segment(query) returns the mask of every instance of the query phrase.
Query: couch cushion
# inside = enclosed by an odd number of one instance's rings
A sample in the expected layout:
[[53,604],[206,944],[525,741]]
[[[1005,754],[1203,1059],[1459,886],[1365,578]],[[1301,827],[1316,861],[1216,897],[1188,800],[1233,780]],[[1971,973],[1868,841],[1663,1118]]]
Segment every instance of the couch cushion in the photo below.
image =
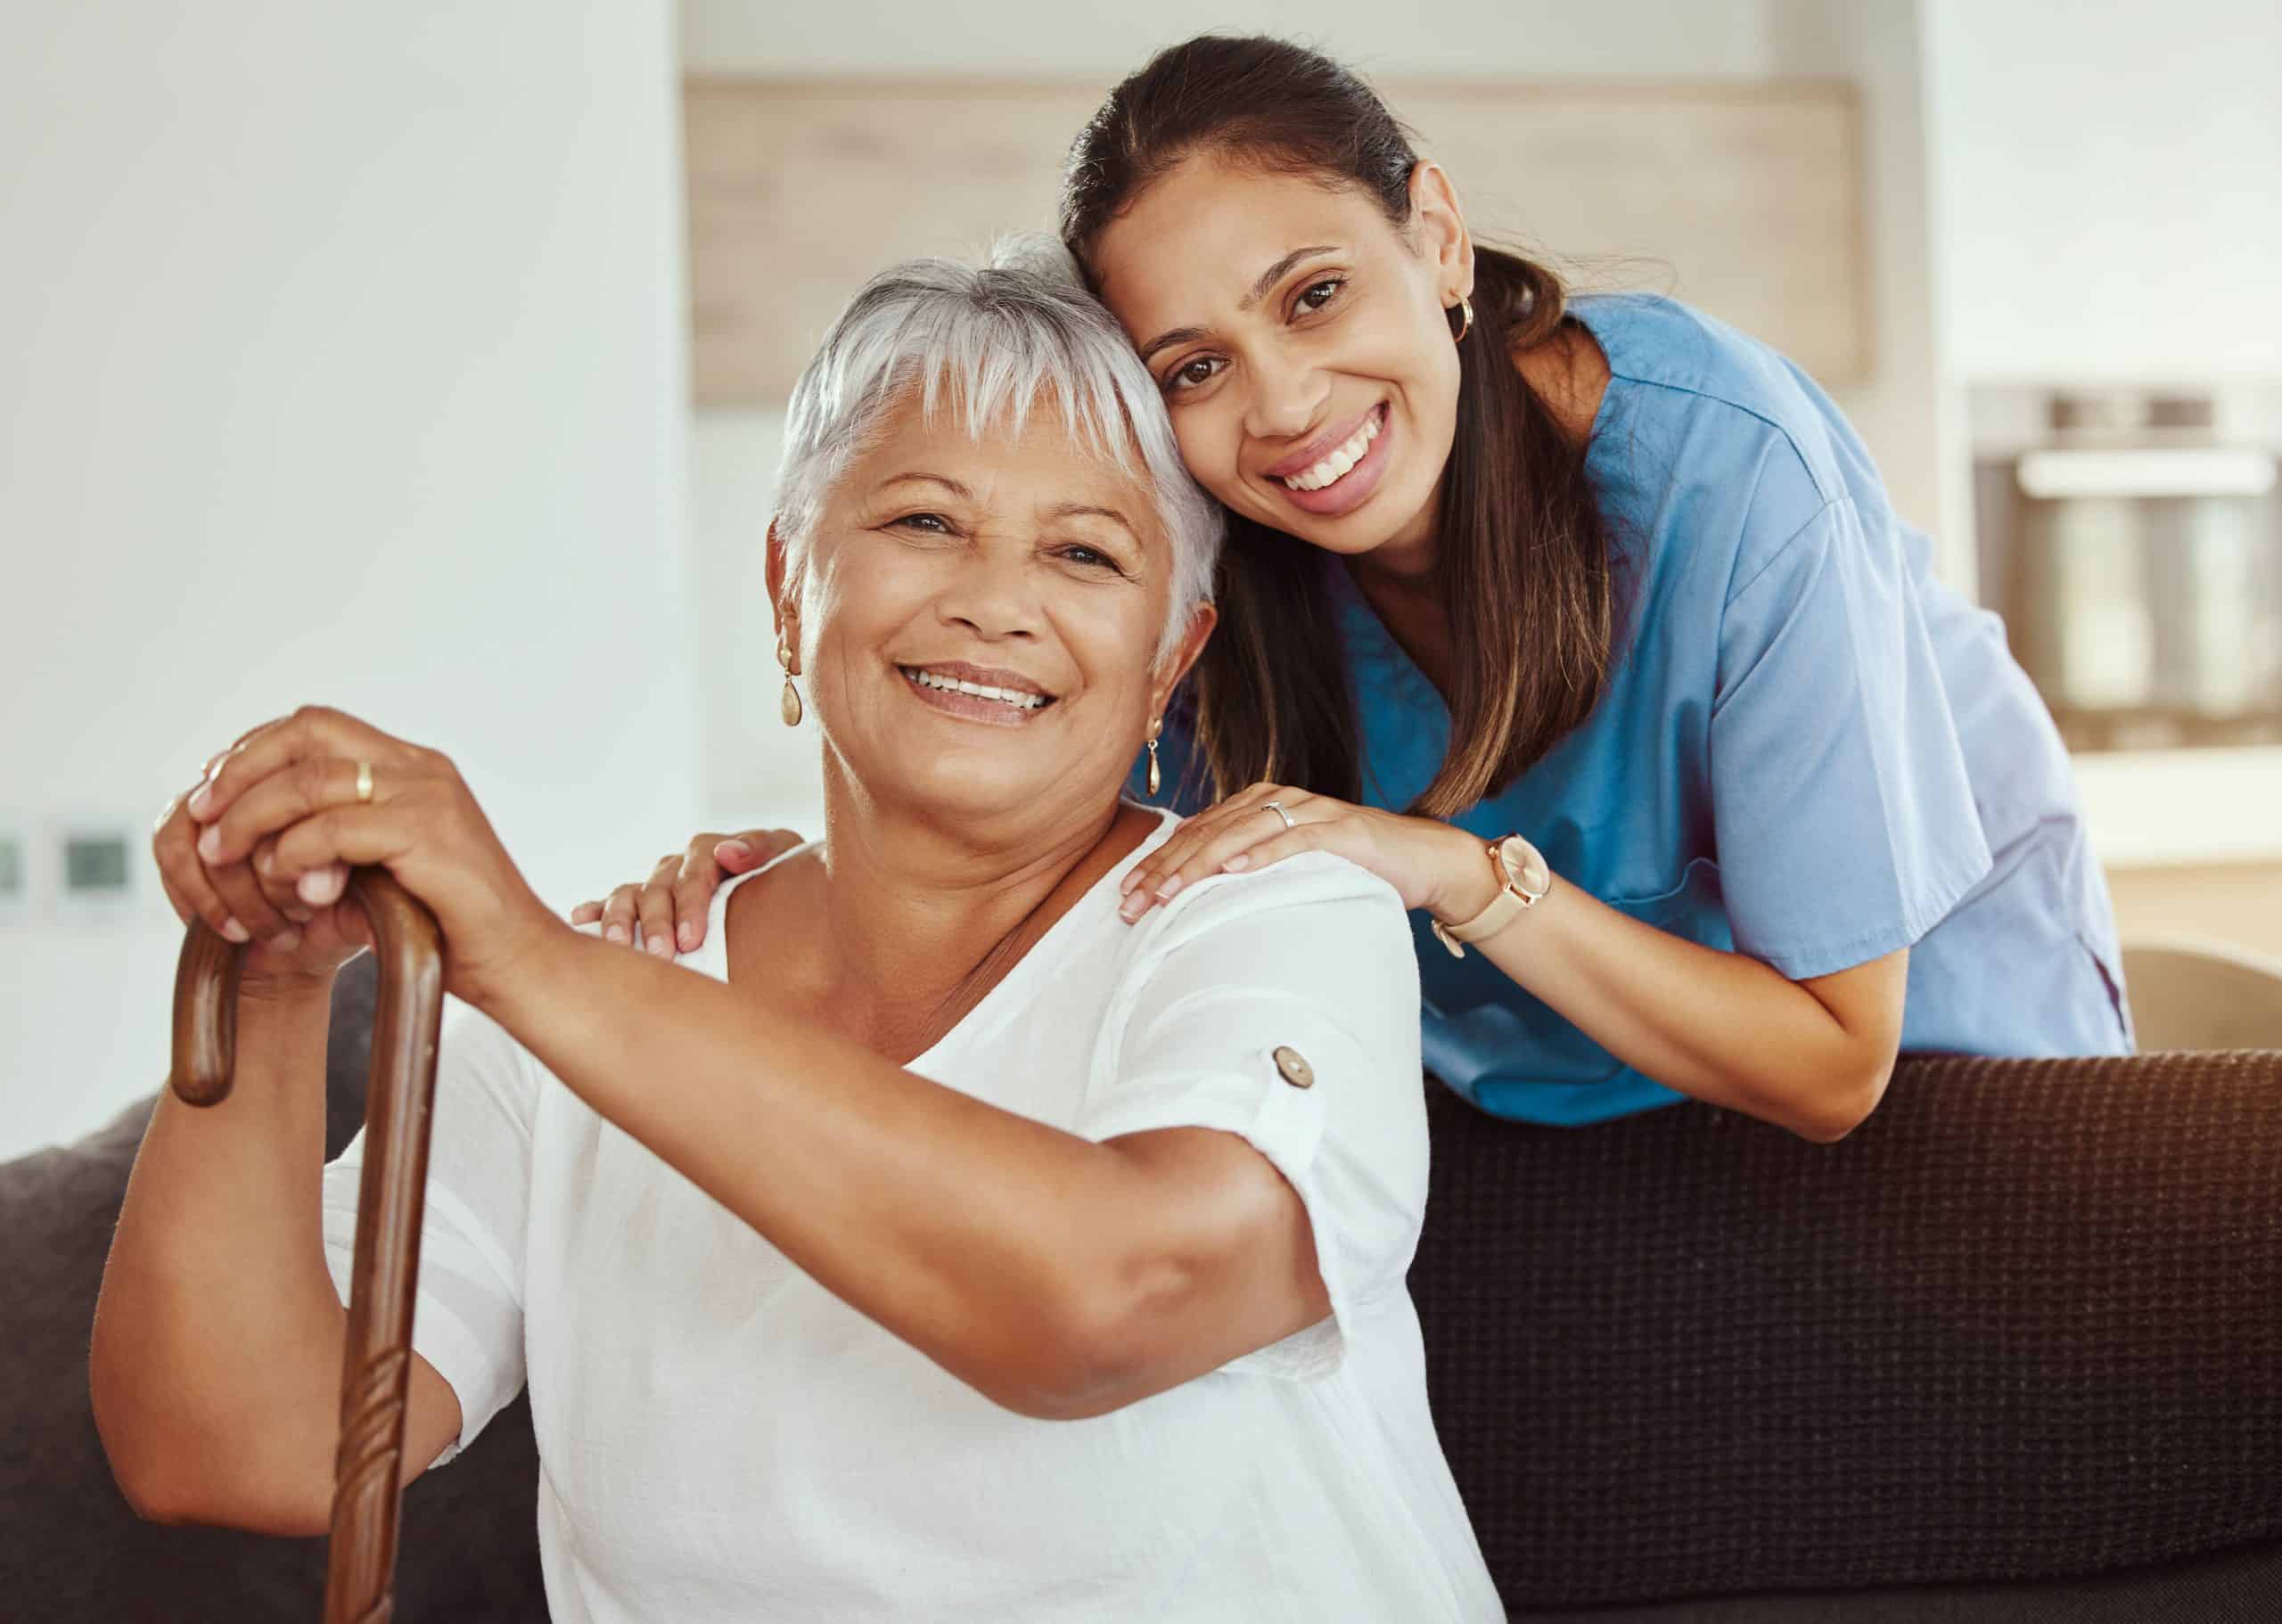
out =
[[[0,1618],[51,1621],[221,1618],[307,1623],[321,1615],[326,1542],[149,1524],[135,1516],[116,1487],[93,1423],[87,1388],[87,1348],[103,1268],[127,1178],[157,1097],[155,1091],[77,1144],[47,1149],[0,1166],[0,1288],[5,1291],[6,1354],[0,1382]],[[526,1399],[518,1399],[459,1460],[416,1481],[406,1493],[399,1527],[398,1617],[504,1623],[546,1617],[535,1542],[537,1461]],[[360,1123],[374,977],[369,954],[346,968],[338,984],[328,1079],[328,1156],[343,1145]]]

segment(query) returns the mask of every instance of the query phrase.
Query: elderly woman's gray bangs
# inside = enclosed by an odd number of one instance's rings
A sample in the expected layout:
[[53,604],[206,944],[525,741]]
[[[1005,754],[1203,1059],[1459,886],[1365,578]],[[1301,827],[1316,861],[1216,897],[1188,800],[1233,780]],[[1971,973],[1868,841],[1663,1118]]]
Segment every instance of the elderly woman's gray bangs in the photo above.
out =
[[[1146,480],[1174,554],[1175,570],[1168,620],[1155,656],[1161,660],[1173,650],[1194,607],[1210,596],[1225,523],[1219,505],[1186,473],[1158,389],[1112,316],[1087,291],[1065,248],[1044,233],[1001,239],[982,267],[936,258],[906,262],[872,277],[837,318],[792,395],[777,488],[784,534],[796,547],[810,535],[829,491],[899,393],[916,381],[930,416],[948,397],[976,434],[1005,416],[1018,433],[1035,406],[1051,401],[1073,440]],[[1132,468],[1137,447],[1145,467]]]

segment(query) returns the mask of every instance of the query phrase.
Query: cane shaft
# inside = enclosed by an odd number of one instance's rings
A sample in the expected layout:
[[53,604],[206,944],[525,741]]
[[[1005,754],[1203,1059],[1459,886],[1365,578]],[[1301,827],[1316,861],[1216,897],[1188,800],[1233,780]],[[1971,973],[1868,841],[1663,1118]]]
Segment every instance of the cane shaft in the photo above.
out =
[[[386,1624],[392,1611],[400,1469],[437,1052],[443,1001],[441,936],[431,915],[382,868],[352,870],[347,891],[370,923],[379,968],[379,986],[342,1383],[324,1614],[325,1624]],[[234,1062],[235,1004],[242,950],[194,921],[179,961],[175,1006],[175,1091],[190,1104],[209,1105],[227,1097]]]

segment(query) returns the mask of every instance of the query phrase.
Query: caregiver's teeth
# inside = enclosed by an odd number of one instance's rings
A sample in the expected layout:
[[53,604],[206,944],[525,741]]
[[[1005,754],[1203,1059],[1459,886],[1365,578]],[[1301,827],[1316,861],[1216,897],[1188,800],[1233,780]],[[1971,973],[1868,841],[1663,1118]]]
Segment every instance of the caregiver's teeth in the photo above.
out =
[[1380,414],[1375,411],[1353,437],[1319,462],[1300,474],[1286,477],[1284,481],[1293,489],[1313,492],[1332,484],[1350,472],[1361,457],[1380,430]]
[[940,690],[961,693],[1010,705],[1021,709],[1036,709],[1048,701],[1046,695],[985,685],[948,677],[923,669],[903,668],[910,679],[921,685]]

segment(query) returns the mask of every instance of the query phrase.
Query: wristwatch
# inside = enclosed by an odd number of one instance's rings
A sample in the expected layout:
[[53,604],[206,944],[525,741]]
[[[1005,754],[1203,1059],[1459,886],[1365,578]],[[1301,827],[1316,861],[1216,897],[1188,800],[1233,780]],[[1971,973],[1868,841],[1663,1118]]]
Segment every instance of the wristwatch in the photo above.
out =
[[1552,873],[1539,849],[1516,833],[1488,843],[1486,850],[1500,888],[1488,906],[1472,918],[1455,924],[1434,919],[1432,931],[1455,957],[1465,956],[1461,943],[1476,942],[1502,931],[1524,911],[1542,898],[1552,888]]

